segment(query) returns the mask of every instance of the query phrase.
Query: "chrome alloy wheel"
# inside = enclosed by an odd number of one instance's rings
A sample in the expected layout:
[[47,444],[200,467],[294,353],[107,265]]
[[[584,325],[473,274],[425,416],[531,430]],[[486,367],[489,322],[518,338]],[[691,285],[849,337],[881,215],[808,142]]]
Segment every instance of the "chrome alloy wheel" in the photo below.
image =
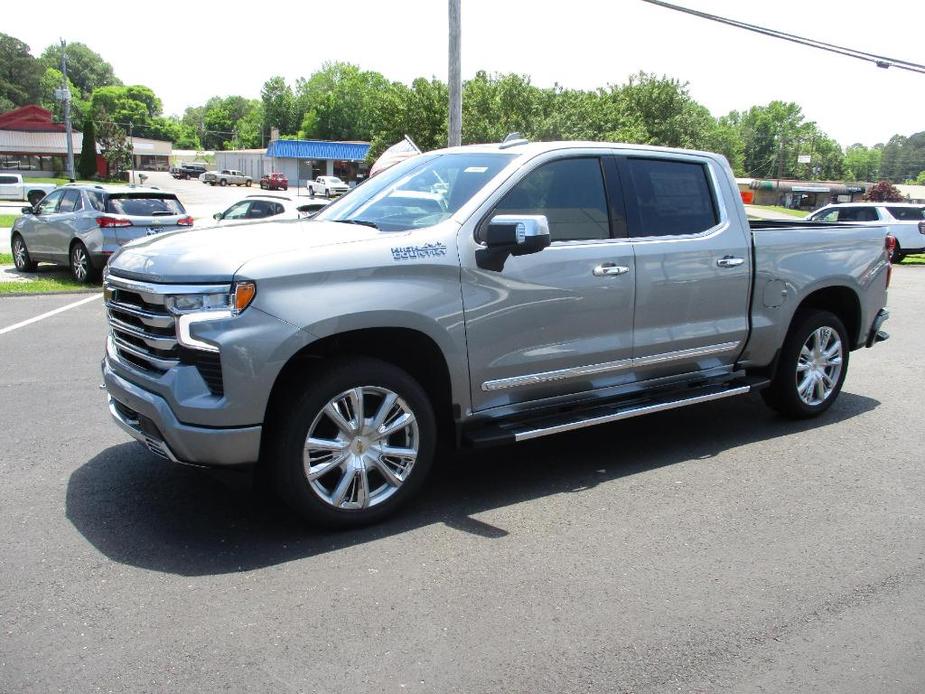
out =
[[71,253],[71,263],[74,276],[80,283],[86,281],[89,271],[89,260],[85,251],[82,245],[76,244]]
[[14,240],[13,247],[14,265],[18,270],[22,270],[26,267],[27,257],[26,249],[24,243],[18,235]]
[[303,451],[304,474],[311,488],[320,499],[336,509],[364,509],[381,503],[396,493],[410,474],[418,455],[420,436],[415,416],[405,401],[390,389],[374,386],[362,386],[345,391],[331,399],[317,415],[309,428]]
[[810,406],[818,406],[829,398],[839,381],[843,360],[843,347],[837,331],[827,326],[823,326],[818,328],[809,335],[801,349],[796,369],[796,379],[798,394],[803,403]]

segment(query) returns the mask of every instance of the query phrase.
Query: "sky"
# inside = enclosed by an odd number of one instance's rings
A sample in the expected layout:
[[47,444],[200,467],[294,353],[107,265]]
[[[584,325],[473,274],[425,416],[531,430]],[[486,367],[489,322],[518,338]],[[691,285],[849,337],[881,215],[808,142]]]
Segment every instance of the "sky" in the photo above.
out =
[[[925,130],[925,75],[872,64],[740,30],[634,0],[462,0],[462,73],[465,80],[479,70],[527,74],[535,85],[589,89],[623,82],[639,70],[688,81],[691,96],[717,116],[779,99],[801,104],[805,116],[844,146],[857,142],[869,145]],[[310,0],[244,4],[167,0],[148,3],[43,0],[43,16],[67,18],[67,22],[38,20],[27,4],[16,2],[5,8],[1,31],[27,42],[35,55],[60,38],[83,42],[107,59],[125,84],[147,84],[162,98],[165,114],[181,114],[187,106],[201,105],[211,96],[236,94],[256,98],[265,79],[279,73],[291,82],[309,75],[327,61],[348,61],[409,84],[416,77],[447,79],[447,1],[441,0]],[[906,0],[880,4],[825,0],[775,0],[743,3],[737,0],[672,0],[676,4],[868,52],[925,64],[925,1]]]

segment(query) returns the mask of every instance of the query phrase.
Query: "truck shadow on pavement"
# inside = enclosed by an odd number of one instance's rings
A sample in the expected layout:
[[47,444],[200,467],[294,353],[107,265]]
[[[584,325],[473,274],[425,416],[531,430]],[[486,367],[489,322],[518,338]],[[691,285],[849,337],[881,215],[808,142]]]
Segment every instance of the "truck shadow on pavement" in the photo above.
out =
[[352,531],[328,531],[307,526],[273,499],[252,492],[247,475],[204,471],[166,463],[134,442],[110,447],[76,470],[69,479],[66,498],[66,517],[93,546],[115,562],[189,577],[252,570],[327,553],[439,523],[489,540],[508,535],[507,531],[472,517],[480,512],[557,494],[576,493],[610,482],[615,501],[621,493],[621,478],[672,464],[707,458],[746,444],[809,431],[842,422],[878,407],[879,401],[844,391],[831,410],[818,419],[794,423],[771,413],[756,396],[732,399],[592,428],[511,446],[456,454],[439,461],[421,494],[392,518],[376,526]]

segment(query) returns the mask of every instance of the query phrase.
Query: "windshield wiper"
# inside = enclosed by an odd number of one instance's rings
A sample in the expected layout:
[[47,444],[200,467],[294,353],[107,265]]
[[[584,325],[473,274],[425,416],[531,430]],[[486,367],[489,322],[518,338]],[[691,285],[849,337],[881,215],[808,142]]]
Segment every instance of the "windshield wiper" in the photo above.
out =
[[379,226],[374,222],[369,220],[355,219],[342,219],[340,220],[331,220],[337,222],[344,223],[360,225],[367,226],[379,230]]

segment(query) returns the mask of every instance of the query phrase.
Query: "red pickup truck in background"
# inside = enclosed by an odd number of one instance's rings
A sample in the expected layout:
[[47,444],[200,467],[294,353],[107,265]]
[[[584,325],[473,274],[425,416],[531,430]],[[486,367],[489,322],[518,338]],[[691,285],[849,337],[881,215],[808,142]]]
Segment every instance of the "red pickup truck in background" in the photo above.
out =
[[260,188],[267,190],[288,190],[288,178],[282,173],[275,172],[262,176],[260,180]]

